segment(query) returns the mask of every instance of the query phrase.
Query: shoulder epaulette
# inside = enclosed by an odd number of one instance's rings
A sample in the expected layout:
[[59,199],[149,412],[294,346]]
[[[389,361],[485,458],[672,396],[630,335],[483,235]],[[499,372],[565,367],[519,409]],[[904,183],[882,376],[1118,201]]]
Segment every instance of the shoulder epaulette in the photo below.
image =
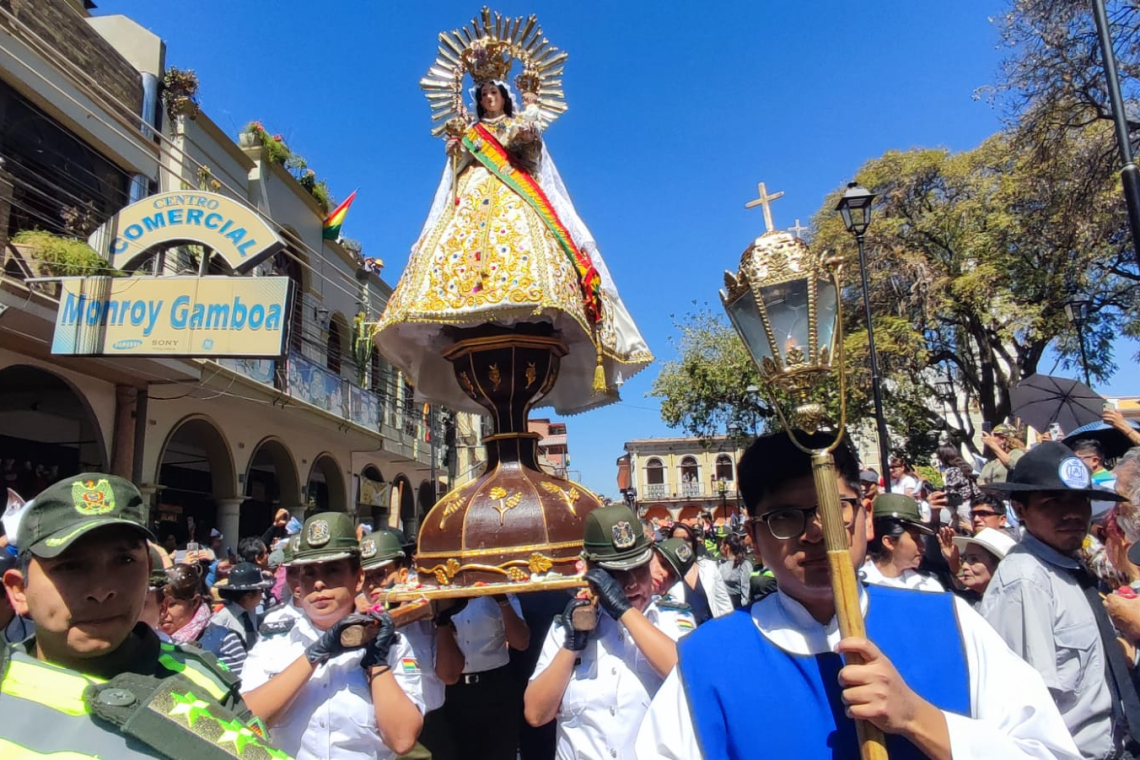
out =
[[265,743],[262,724],[248,725],[240,716],[209,698],[196,684],[180,676],[161,678],[124,673],[103,684],[91,685],[84,693],[84,702],[94,719],[112,725],[114,729],[171,758],[288,758],[287,754]]
[[672,599],[671,597],[663,597],[657,600],[658,609],[685,612],[691,612],[691,606],[685,602]]
[[271,623],[263,623],[259,629],[259,634],[264,638],[271,638],[288,633],[294,626],[297,621],[293,618],[287,618],[287,619]]

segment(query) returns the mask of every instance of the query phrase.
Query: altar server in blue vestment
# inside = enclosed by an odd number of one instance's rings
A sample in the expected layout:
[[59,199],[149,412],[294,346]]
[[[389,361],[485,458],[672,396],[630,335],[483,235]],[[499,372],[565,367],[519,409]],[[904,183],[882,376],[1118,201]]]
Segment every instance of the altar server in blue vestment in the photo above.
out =
[[[870,721],[886,733],[890,759],[908,758],[1077,758],[1081,757],[1039,674],[1011,651],[990,625],[955,595],[870,586],[859,590],[861,604],[869,638],[840,638],[809,456],[797,449],[783,432],[756,439],[739,461],[738,477],[756,548],[778,581],[779,590],[745,609],[707,623],[679,642],[679,662],[657,693],[638,733],[637,758],[715,759],[790,758],[805,760],[859,757],[854,718]],[[855,569],[863,563],[872,525],[859,499],[859,469],[848,445],[835,450],[843,515]],[[812,448],[825,448],[833,440],[827,433],[798,436]],[[840,655],[861,654],[865,664],[844,666]]]

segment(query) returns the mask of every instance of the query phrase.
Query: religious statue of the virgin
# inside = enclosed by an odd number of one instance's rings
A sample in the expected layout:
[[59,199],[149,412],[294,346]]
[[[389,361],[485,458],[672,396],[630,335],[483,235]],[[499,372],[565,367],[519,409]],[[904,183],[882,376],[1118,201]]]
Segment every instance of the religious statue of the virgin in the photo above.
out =
[[[560,79],[567,55],[548,43],[533,17],[509,19],[485,10],[467,29],[441,34],[436,62],[421,83],[433,108],[434,134],[446,138],[447,163],[427,219],[411,251],[409,262],[386,308],[376,334],[380,351],[414,380],[417,400],[439,402],[464,411],[483,411],[468,388],[464,388],[443,355],[456,340],[458,329],[488,326],[547,325],[566,347],[556,382],[533,400],[566,415],[617,400],[617,388],[653,358],[620,298],[591,233],[576,212],[542,137],[544,129],[566,109]],[[519,100],[507,80],[515,63],[522,69],[514,79]],[[464,105],[465,87],[473,102],[471,110]]]

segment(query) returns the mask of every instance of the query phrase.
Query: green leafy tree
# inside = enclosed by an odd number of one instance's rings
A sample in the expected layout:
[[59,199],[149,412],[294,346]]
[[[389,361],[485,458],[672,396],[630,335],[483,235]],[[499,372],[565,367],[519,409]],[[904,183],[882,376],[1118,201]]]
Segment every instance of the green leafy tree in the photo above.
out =
[[[1065,362],[1075,362],[1079,340],[1063,311],[1066,295],[1092,300],[1092,315],[1084,334],[1092,375],[1105,379],[1115,370],[1111,341],[1121,330],[1135,331],[1136,281],[1099,265],[1118,253],[1128,230],[1114,181],[1089,179],[1087,169],[1113,137],[1105,125],[1061,132],[1047,157],[1020,150],[1017,135],[998,134],[973,150],[955,154],[943,149],[892,151],[865,164],[857,176],[878,198],[866,244],[870,294],[887,420],[895,447],[917,460],[931,453],[942,434],[972,447],[976,435],[969,410],[980,409],[983,419],[998,421],[1011,416],[1010,391],[1021,379],[1037,372],[1046,348],[1054,344]],[[661,399],[663,421],[697,436],[711,436],[734,424],[749,429],[769,414],[746,389],[758,381],[752,361],[727,321],[706,307],[678,322],[677,359],[664,364],[650,394]],[[867,338],[855,243],[834,210],[840,190],[835,191],[815,214],[813,248],[836,252],[845,262],[843,297],[849,430],[858,435],[873,415]],[[825,390],[832,419],[839,417],[834,386]]]
[[[858,175],[863,184],[877,194],[876,217],[867,234],[867,261],[877,349],[885,385],[885,406],[894,438],[906,440],[911,454],[927,453],[940,431],[970,445],[975,433],[967,410],[979,408],[984,419],[995,421],[1011,416],[1010,391],[1020,380],[1038,371],[1045,349],[1053,344],[1068,364],[1076,360],[1079,340],[1063,311],[1066,298],[1079,296],[1093,301],[1092,315],[1084,335],[1093,376],[1106,379],[1115,369],[1111,341],[1122,330],[1135,328],[1136,282],[1097,265],[1118,253],[1128,227],[1114,182],[1089,178],[1087,169],[1113,137],[1105,124],[1058,133],[1049,156],[1019,150],[1018,135],[998,134],[973,150],[955,154],[945,150],[892,151],[864,165]],[[847,346],[851,377],[849,403],[856,418],[868,416],[870,387],[865,327],[858,288],[845,290]],[[815,215],[815,245],[837,252],[857,267],[856,245],[834,211],[838,190]]]

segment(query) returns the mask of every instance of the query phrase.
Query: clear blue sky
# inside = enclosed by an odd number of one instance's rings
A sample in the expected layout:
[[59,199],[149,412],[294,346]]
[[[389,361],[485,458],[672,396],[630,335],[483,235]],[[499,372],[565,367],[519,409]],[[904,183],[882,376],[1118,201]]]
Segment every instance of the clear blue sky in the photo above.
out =
[[[808,221],[829,191],[849,181],[861,164],[889,149],[942,146],[955,150],[971,149],[1000,128],[1000,114],[974,92],[999,78],[998,34],[987,18],[1007,10],[996,0],[940,4],[895,0],[859,5],[831,0],[811,2],[510,2],[492,7],[510,16],[535,13],[552,43],[571,53],[564,80],[570,109],[544,136],[582,217],[591,228],[626,303],[659,360],[670,359],[671,314],[683,315],[696,302],[718,305],[723,270],[736,268],[742,249],[764,228],[758,211],[744,211],[760,180],[786,196],[772,206],[777,227]],[[126,14],[167,41],[169,64],[198,71],[203,109],[233,135],[248,121],[258,119],[302,154],[339,198],[361,188],[343,231],[386,262],[385,278],[395,284],[426,215],[444,163],[442,143],[429,135],[429,110],[417,83],[434,59],[438,31],[466,24],[481,2],[232,2],[228,0],[99,0],[97,14]],[[654,364],[624,386],[622,403],[568,419],[572,464],[586,486],[616,497],[615,461],[630,438],[677,435],[661,422],[655,400],[645,397],[658,368]],[[1117,352],[1122,369],[1102,391],[1111,395],[1140,392],[1130,345]]]

